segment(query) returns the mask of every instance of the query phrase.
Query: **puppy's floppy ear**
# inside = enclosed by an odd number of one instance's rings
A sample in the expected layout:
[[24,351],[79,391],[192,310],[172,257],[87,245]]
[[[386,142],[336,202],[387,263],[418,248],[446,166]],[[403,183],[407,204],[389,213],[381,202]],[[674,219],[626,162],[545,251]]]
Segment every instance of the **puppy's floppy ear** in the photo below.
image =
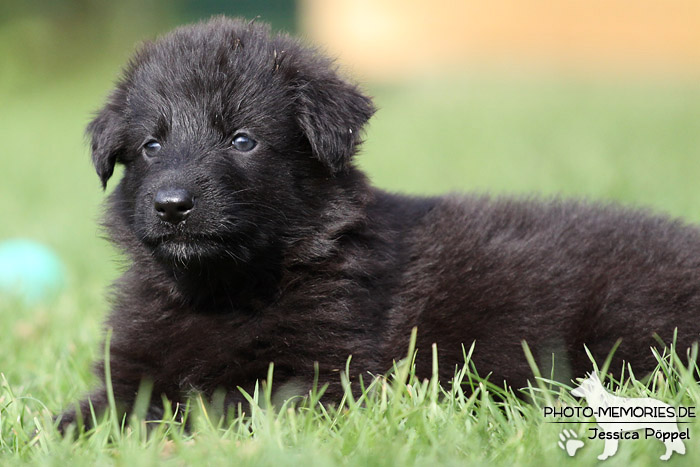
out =
[[310,144],[313,155],[326,165],[334,175],[346,170],[357,146],[361,141],[361,130],[375,111],[372,101],[356,87],[346,82],[335,74],[333,70],[328,69],[320,76],[307,76],[299,86],[296,101],[296,109],[297,121]]
[[116,96],[113,96],[108,103],[88,125],[86,132],[91,141],[92,159],[95,168],[104,188],[112,174],[119,155],[124,150],[124,131],[122,121],[120,117],[119,108],[114,101]]

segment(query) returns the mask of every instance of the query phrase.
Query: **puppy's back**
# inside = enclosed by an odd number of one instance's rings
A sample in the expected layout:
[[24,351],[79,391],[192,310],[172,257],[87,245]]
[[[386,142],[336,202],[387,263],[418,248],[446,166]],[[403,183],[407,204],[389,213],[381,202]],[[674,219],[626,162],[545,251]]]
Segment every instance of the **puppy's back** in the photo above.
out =
[[[505,379],[516,387],[532,374],[524,361],[521,341],[525,339],[545,367],[551,363],[551,353],[555,353],[564,377],[589,371],[591,365],[584,352],[585,343],[601,362],[619,338],[623,339],[612,368],[626,360],[641,372],[650,371],[655,363],[648,346],[656,344],[655,333],[669,344],[677,326],[680,345],[690,345],[698,336],[697,316],[700,309],[700,230],[676,220],[611,205],[592,205],[579,202],[502,199],[456,196],[440,198],[411,232],[409,263],[405,272],[398,316],[410,316],[400,335],[406,335],[414,324],[419,328],[418,346],[425,354],[436,341],[442,361],[458,363],[462,360],[462,344],[476,340],[475,363],[484,373],[499,368],[493,379],[498,385]],[[418,371],[429,375],[429,358],[418,358]]]

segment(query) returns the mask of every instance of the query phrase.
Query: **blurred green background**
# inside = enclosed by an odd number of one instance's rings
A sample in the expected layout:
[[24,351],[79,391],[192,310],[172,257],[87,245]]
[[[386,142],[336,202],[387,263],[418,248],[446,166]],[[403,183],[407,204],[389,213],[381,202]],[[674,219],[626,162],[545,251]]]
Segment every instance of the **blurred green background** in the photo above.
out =
[[[380,110],[369,126],[358,161],[379,187],[420,195],[459,191],[575,196],[647,207],[700,222],[700,84],[695,75],[680,73],[570,72],[547,66],[474,67],[465,61],[424,73],[405,73],[373,78],[361,72],[363,87],[374,97]],[[89,361],[97,354],[103,316],[108,309],[105,288],[123,266],[118,255],[103,238],[98,226],[103,191],[90,163],[83,132],[94,111],[98,109],[135,45],[176,25],[219,13],[260,17],[278,29],[304,34],[302,10],[292,1],[124,1],[44,1],[0,3],[0,240],[16,237],[36,239],[57,251],[67,267],[68,289],[53,301],[28,308],[9,297],[0,297],[0,369],[19,393],[33,395],[54,411],[77,396],[90,384]],[[352,75],[353,64],[341,62]]]

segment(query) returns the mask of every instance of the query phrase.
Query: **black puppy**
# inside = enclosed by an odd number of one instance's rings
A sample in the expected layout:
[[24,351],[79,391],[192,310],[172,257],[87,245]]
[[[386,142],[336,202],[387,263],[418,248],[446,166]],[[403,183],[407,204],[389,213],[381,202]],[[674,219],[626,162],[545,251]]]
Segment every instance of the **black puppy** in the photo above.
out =
[[[363,127],[375,110],[370,99],[340,77],[330,61],[286,35],[271,36],[266,26],[220,18],[180,29],[140,48],[105,106],[89,127],[95,166],[104,185],[119,162],[125,174],[109,200],[106,224],[114,240],[128,255],[132,264],[116,285],[116,298],[108,324],[113,330],[110,352],[114,395],[127,411],[143,378],[153,382],[152,418],[159,416],[161,395],[176,403],[193,389],[209,394],[222,387],[230,404],[243,400],[237,386],[250,391],[274,361],[276,385],[292,382],[303,391],[310,389],[317,363],[320,383],[328,383],[327,401],[337,400],[342,392],[339,374],[351,354],[350,376],[385,373],[405,352],[412,327],[418,327],[417,374],[430,375],[432,342],[438,345],[441,379],[447,383],[463,359],[462,347],[476,342],[474,362],[495,383],[521,387],[531,373],[520,344],[525,339],[543,363],[555,358],[573,377],[591,370],[584,344],[601,360],[622,337],[615,362],[629,361],[638,375],[653,368],[654,333],[669,342],[676,326],[682,347],[697,341],[700,328],[700,230],[666,218],[607,206],[476,197],[408,198],[374,189],[352,162]],[[88,397],[99,412],[108,402],[102,386]],[[62,427],[74,420],[74,411],[64,413]],[[79,405],[86,414],[87,399]]]

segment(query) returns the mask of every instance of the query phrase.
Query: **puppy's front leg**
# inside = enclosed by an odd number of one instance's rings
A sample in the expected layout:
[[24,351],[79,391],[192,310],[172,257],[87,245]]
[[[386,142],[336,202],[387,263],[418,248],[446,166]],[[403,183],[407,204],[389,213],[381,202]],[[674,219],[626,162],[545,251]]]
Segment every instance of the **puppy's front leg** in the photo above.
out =
[[54,419],[58,421],[57,428],[63,436],[71,425],[75,425],[79,430],[81,426],[87,428],[92,427],[94,423],[92,413],[94,412],[98,418],[108,409],[108,397],[103,388],[92,393],[86,398],[81,401],[75,403],[73,407],[66,410]]
[[180,394],[178,390],[161,382],[147,383],[152,375],[156,374],[151,365],[142,361],[133,358],[125,352],[113,346],[110,352],[110,358],[98,363],[95,367],[95,373],[101,377],[102,381],[100,388],[92,392],[83,400],[71,406],[57,418],[59,432],[64,433],[71,424],[79,425],[87,429],[93,428],[110,408],[110,392],[106,389],[110,388],[114,403],[114,408],[119,421],[135,411],[138,415],[146,420],[161,420],[165,413],[164,398],[173,403],[173,407],[180,407]]
[[[123,393],[124,389],[122,385],[121,391],[114,393],[116,415],[120,424],[124,416],[129,416],[137,409],[139,417],[147,421],[157,421],[162,420],[166,413],[163,397],[171,401],[173,409],[180,419],[182,405],[160,391],[151,393],[150,385],[141,385],[147,391],[139,397],[139,386],[132,386],[127,395]],[[80,429],[81,427],[86,430],[94,427],[110,409],[109,395],[104,387],[90,393],[85,399],[78,402],[72,407],[66,410],[56,418],[58,422],[57,427],[61,434],[65,434],[69,426],[73,425]],[[141,403],[145,404],[144,409],[138,411],[137,406]]]

